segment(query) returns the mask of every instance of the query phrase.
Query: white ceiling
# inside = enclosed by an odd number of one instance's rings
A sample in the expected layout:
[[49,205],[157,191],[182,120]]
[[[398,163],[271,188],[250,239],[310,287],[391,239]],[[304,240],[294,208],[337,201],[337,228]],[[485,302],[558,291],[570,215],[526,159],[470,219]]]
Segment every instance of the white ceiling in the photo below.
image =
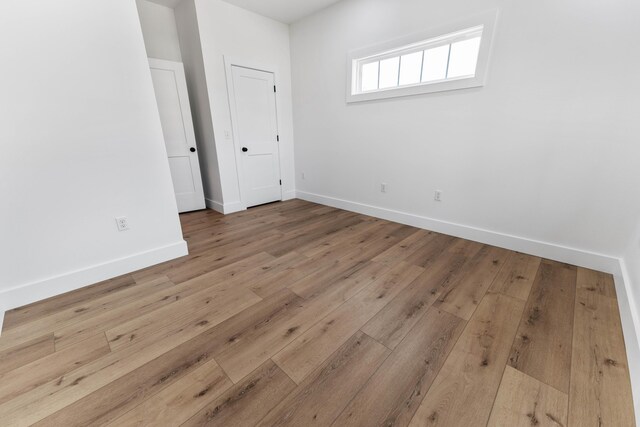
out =
[[224,0],[226,2],[285,23],[291,23],[300,19],[339,1],[340,0]]
[[148,0],[154,3],[162,5],[168,7],[173,8],[182,0]]
[[[339,1],[340,0],[224,0],[226,2],[271,18],[284,23],[291,23]],[[152,2],[173,8],[182,0],[151,0]]]

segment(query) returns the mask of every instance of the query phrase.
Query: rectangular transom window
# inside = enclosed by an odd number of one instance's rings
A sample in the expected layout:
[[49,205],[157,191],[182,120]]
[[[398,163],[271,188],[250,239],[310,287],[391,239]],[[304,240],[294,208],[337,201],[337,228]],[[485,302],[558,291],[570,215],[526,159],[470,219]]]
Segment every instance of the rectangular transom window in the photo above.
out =
[[347,101],[352,102],[482,86],[489,53],[496,13],[493,11],[467,20],[477,25],[461,28],[462,23],[458,23],[455,31],[440,34],[426,38],[421,38],[417,35],[350,53],[351,80],[347,95]]

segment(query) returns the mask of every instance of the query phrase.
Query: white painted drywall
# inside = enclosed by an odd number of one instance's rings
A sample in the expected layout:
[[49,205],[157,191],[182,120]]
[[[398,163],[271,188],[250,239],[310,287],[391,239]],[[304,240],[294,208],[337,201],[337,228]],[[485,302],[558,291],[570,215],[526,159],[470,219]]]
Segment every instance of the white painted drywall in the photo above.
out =
[[640,335],[640,312],[638,304],[640,300],[640,220],[635,230],[630,234],[629,245],[621,261],[621,274],[616,279],[618,297],[625,336],[625,342],[627,351],[632,382],[635,388],[634,399],[637,420],[640,425]]
[[242,8],[255,12],[261,15],[266,16],[284,23],[290,23],[298,20],[303,17],[311,14],[340,0],[306,0],[302,1],[298,0],[223,0]]
[[[640,301],[640,220],[635,230],[631,233],[628,246],[625,252],[622,260],[622,264],[627,294],[632,310],[633,321],[636,327],[636,331],[640,334],[640,307],[638,304]],[[638,403],[640,407],[640,396],[638,396]],[[639,371],[640,371],[640,353],[639,356]],[[640,379],[640,372],[638,373]]]
[[175,15],[183,61],[186,77],[197,145],[199,152],[199,159],[203,181],[204,192],[208,207],[213,208],[214,204],[222,207],[222,193],[211,111],[211,107],[204,66],[200,35],[194,0],[182,0],[175,9]]
[[145,45],[148,57],[153,58],[163,59],[181,62],[182,60],[175,17],[173,9],[145,0],[136,0],[136,4],[138,9]]
[[[190,92],[190,96],[206,88],[210,106],[205,105],[204,94],[197,94],[201,99],[195,101],[193,107],[199,117],[196,121],[199,132],[199,142],[208,173],[205,173],[205,195],[210,205],[216,206],[221,205],[226,213],[241,205],[236,162],[236,154],[232,138],[226,138],[226,132],[232,137],[232,128],[224,59],[225,55],[249,66],[264,65],[275,68],[278,90],[277,101],[283,193],[293,195],[295,184],[290,64],[289,29],[287,25],[217,0],[186,0],[177,6],[175,12]],[[214,136],[208,135],[208,112],[211,116]],[[194,52],[187,52],[185,45],[199,41],[198,47],[190,47]],[[197,48],[201,48],[202,56],[198,58]],[[194,33],[196,27],[199,34]]]
[[[157,107],[135,3],[127,0],[67,0],[60,2],[37,0],[5,0],[0,7],[0,138],[2,152],[0,156],[0,224],[0,310],[49,296],[186,253],[186,245],[183,241]],[[128,216],[130,231],[118,232],[114,217]]]
[[[630,282],[634,284],[633,291],[634,292],[633,296],[635,301],[640,301],[640,220],[634,230],[630,235],[629,244],[624,254],[624,262],[626,266]],[[640,312],[639,317],[640,319]]]
[[[436,4],[419,0],[345,0],[292,25],[291,33],[297,189],[302,192],[355,202],[595,253],[620,257],[640,211],[640,188],[637,177],[640,169],[640,78],[640,54],[631,41],[640,39],[640,3],[629,0],[614,0],[605,4],[594,0],[515,2],[504,0],[453,0]],[[481,88],[346,105],[347,51],[424,30],[459,17],[498,7],[500,11],[487,85]],[[443,202],[432,200],[435,189],[443,190]],[[387,194],[380,193],[381,182],[387,183]]]

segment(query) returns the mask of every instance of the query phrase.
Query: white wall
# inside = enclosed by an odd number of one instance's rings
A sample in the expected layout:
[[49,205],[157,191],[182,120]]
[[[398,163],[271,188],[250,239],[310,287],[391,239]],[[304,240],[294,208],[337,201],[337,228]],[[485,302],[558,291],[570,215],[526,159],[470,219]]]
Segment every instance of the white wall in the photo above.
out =
[[176,61],[181,63],[182,60],[174,10],[171,8],[156,4],[146,0],[136,0],[136,4],[138,9],[144,40],[148,57]]
[[182,0],[175,9],[175,15],[184,65],[195,132],[203,183],[204,192],[208,207],[213,208],[214,199],[222,207],[222,189],[217,157],[207,78],[205,73],[200,33],[194,0]]
[[[632,0],[615,0],[605,3],[594,0],[515,2],[504,0],[454,0],[443,2],[416,0],[344,0],[291,26],[291,36],[297,187],[299,197],[357,210],[585,266],[616,273],[616,279],[621,279],[619,259],[624,255],[625,281],[616,280],[634,390],[636,413],[640,415],[640,351],[637,338],[639,313],[634,302],[640,299],[640,143],[640,50],[634,48],[634,40],[640,40],[640,3]],[[347,52],[376,44],[496,7],[500,10],[487,85],[481,88],[346,105]],[[443,190],[443,202],[433,201],[434,190]],[[389,184],[387,194],[379,192],[381,182]]]
[[[127,0],[66,0],[60,3],[41,0],[5,0],[0,7],[0,56],[2,60],[0,87],[0,138],[2,149],[0,157],[0,224],[0,311],[185,254],[186,246],[182,237],[157,108],[135,3]],[[128,216],[131,230],[118,233],[115,221],[116,216]]]
[[[640,211],[640,187],[637,179],[640,168],[640,78],[640,54],[631,41],[640,39],[640,3],[630,0],[613,0],[605,4],[595,0],[516,2],[504,0],[455,0],[437,3],[423,0],[346,0],[292,25],[291,33],[296,151],[297,188],[303,196],[321,195],[580,250],[620,257]],[[346,105],[345,100],[347,51],[385,41],[495,7],[501,10],[487,85],[482,88]],[[441,204],[432,200],[435,189],[444,191]],[[388,193],[379,192],[380,182],[388,183]]]
[[635,388],[634,399],[637,418],[640,424],[640,335],[640,312],[638,304],[640,300],[640,220],[636,228],[630,235],[629,245],[621,261],[621,275],[616,277],[616,284],[621,315],[625,337],[625,341],[632,382]]
[[[205,78],[195,82],[199,87],[207,89],[213,126],[214,137],[198,141],[208,146],[204,149],[208,166],[217,164],[220,194],[216,194],[217,182],[215,177],[206,177],[205,194],[210,206],[224,205],[224,211],[232,211],[241,205],[233,140],[225,138],[225,132],[232,134],[232,128],[224,61],[224,55],[230,56],[249,66],[274,66],[278,88],[277,103],[283,190],[285,197],[292,197],[295,186],[291,89],[289,37],[289,26],[218,0],[186,0],[176,7],[176,15],[185,63],[198,61],[192,58],[188,61],[183,34],[191,32],[191,28],[197,22]],[[194,84],[193,79],[188,75],[191,94]],[[201,104],[198,114],[202,114],[204,109]],[[197,65],[191,67],[194,71],[198,69]]]
[[[633,286],[629,286],[631,295],[629,296],[636,308],[638,308],[637,303],[640,299],[640,222],[639,220],[638,225],[630,237],[629,245],[624,255],[624,265],[626,268],[628,276],[627,281]],[[640,312],[637,312],[636,322],[640,327]]]

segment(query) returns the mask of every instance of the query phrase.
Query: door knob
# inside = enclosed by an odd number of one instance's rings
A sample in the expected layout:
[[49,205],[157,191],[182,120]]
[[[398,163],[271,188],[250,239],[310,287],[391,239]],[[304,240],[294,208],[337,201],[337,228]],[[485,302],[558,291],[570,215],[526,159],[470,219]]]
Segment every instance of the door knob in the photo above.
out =
[[242,152],[248,152],[248,148],[246,147],[242,147]]
[[195,147],[191,147],[190,150],[191,153],[196,152],[196,148]]

